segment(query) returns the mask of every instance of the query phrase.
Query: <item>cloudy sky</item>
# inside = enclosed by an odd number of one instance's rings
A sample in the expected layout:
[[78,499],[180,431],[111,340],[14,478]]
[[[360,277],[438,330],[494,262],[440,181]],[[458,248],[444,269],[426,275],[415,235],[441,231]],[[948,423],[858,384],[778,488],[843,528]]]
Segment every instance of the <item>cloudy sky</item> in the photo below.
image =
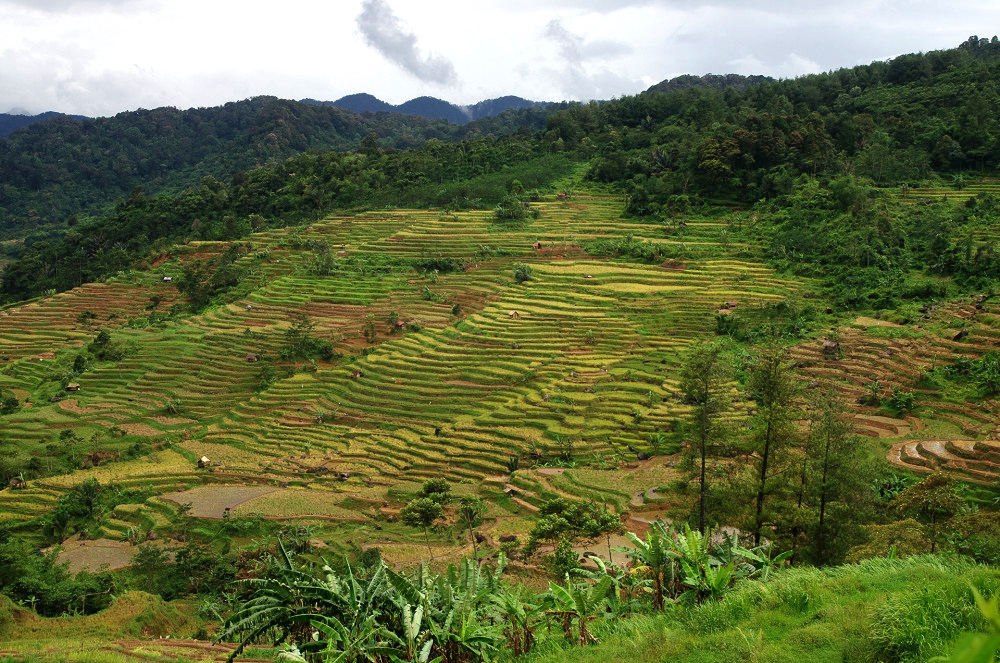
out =
[[889,58],[897,54],[954,47],[971,35],[990,36],[1000,32],[1000,4],[993,0],[710,0],[325,0],[0,0],[0,112],[38,112],[49,110],[97,116],[141,108],[210,106],[263,94],[295,99],[310,97],[329,101],[355,92],[368,92],[393,104],[426,94],[462,104],[509,94],[540,100],[603,99],[635,93],[657,82],[684,73],[742,73],[789,77]]

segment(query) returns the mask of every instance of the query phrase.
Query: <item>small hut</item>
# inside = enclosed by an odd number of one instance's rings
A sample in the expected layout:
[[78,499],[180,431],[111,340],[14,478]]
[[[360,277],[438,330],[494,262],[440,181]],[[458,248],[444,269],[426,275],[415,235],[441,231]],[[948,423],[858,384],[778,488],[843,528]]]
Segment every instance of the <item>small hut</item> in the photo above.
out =
[[197,462],[198,467],[203,469],[211,466],[211,462],[209,458],[203,455]]
[[510,319],[518,319],[520,318],[520,314],[515,310],[510,310],[512,311],[509,311],[508,315]]
[[66,391],[73,392],[78,392],[80,389],[80,385],[77,383],[68,383],[66,387]]
[[964,339],[970,332],[966,329],[962,329],[953,337],[953,341],[958,341]]
[[352,374],[353,379],[357,379],[362,378],[364,374],[363,371],[359,369],[355,369]]
[[564,192],[559,192],[557,196],[558,199],[564,199],[568,197],[568,194]]
[[14,477],[9,480],[8,484],[8,488],[14,490],[26,488],[27,484],[25,480],[19,477]]
[[250,353],[246,355],[246,361],[249,363],[255,363],[258,361],[258,357],[256,354]]
[[535,241],[532,246],[536,250],[543,248],[543,245],[539,242]]
[[841,348],[838,342],[831,341],[829,340],[825,340],[822,345],[822,349],[824,353],[833,353],[837,352]]
[[164,276],[162,279],[163,282],[172,282],[172,277],[168,276]]

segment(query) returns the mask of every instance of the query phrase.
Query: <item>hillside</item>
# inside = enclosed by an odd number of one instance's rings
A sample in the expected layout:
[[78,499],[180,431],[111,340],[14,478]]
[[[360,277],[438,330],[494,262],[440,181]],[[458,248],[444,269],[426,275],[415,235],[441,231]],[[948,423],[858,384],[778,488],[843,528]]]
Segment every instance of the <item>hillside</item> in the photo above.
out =
[[[382,557],[405,566],[427,558],[422,539],[397,519],[399,510],[428,479],[445,477],[459,496],[478,496],[487,502],[479,554],[493,556],[503,535],[525,541],[547,501],[561,497],[604,503],[640,533],[654,517],[687,513],[692,495],[672,492],[686,474],[677,427],[693,413],[681,396],[681,373],[693,347],[718,330],[720,309],[751,323],[759,311],[774,324],[796,323],[799,340],[790,352],[803,378],[843,389],[837,371],[861,375],[868,364],[908,389],[923,363],[939,361],[918,348],[898,364],[871,362],[870,343],[935,342],[963,305],[938,310],[933,321],[904,325],[825,314],[815,282],[778,275],[754,258],[762,246],[731,209],[687,218],[680,236],[656,224],[620,218],[620,200],[564,179],[531,205],[540,216],[516,226],[498,225],[487,212],[388,210],[321,219],[307,225],[255,234],[244,242],[195,242],[169,249],[150,270],[0,310],[0,347],[5,355],[0,390],[16,397],[22,408],[5,416],[7,476],[27,476],[27,486],[0,491],[5,533],[32,541],[84,532],[91,541],[69,537],[63,558],[80,570],[133,557],[145,541],[223,551],[268,536],[307,536],[330,557],[377,547]],[[862,582],[851,568],[789,572],[762,586],[745,586],[719,605],[688,614],[598,622],[595,631],[607,647],[566,653],[557,640],[537,652],[538,660],[604,660],[630,638],[653,660],[672,650],[658,634],[665,629],[694,656],[703,647],[738,647],[740,629],[764,632],[759,651],[784,651],[811,629],[843,628],[803,649],[820,661],[838,651],[915,646],[908,626],[885,609],[887,594],[910,606],[917,592],[901,580],[932,576],[950,605],[968,605],[968,596],[948,594],[955,575],[930,562],[864,566]],[[980,465],[950,463],[945,469],[978,481],[992,479],[990,431],[951,427],[952,416],[921,396],[905,417],[865,405],[851,413],[866,455],[883,478],[900,444],[950,439]],[[191,274],[206,280],[226,269],[239,276],[201,312],[190,312],[183,298]],[[71,516],[63,525],[57,515],[88,478],[107,488],[100,517]],[[444,525],[428,541],[437,565],[472,553],[470,542]],[[599,256],[609,243],[620,248],[656,246],[660,255],[651,262]],[[119,582],[176,596],[168,582],[116,571]],[[727,417],[741,430],[749,422],[746,396],[736,396]],[[973,615],[933,641],[938,653],[960,629],[979,627]],[[822,352],[820,339],[838,329],[843,356]],[[311,339],[331,343],[327,354],[295,354]],[[926,551],[927,540],[910,533],[899,550]],[[759,602],[795,623],[771,625]],[[808,302],[797,321],[787,315],[794,302]],[[517,264],[530,266],[530,279],[517,283]],[[125,638],[114,651],[146,646]],[[994,303],[985,302],[981,323],[990,321]],[[710,461],[721,470],[729,461],[723,456]],[[860,581],[873,589],[848,593]],[[603,554],[604,543],[582,547]],[[638,461],[634,448],[653,457]],[[510,458],[521,460],[511,477]]]
[[346,150],[358,148],[362,140],[370,135],[382,149],[406,149],[420,146],[429,139],[452,140],[468,135],[500,135],[514,132],[523,126],[533,130],[539,126],[539,118],[513,111],[462,127],[411,115],[391,114],[366,117],[331,106],[308,104],[269,97],[260,97],[215,107],[184,110],[165,108],[121,113],[113,117],[77,120],[61,115],[33,124],[0,141],[0,238],[22,238],[34,232],[66,229],[67,219],[104,212],[115,202],[125,198],[138,186],[150,195],[181,191],[198,184],[206,175],[227,182],[240,173],[311,150]]
[[54,117],[68,117],[81,121],[88,118],[83,116],[73,115],[66,115],[56,112],[51,111],[34,115],[20,115],[0,113],[0,138],[6,137],[16,130]]

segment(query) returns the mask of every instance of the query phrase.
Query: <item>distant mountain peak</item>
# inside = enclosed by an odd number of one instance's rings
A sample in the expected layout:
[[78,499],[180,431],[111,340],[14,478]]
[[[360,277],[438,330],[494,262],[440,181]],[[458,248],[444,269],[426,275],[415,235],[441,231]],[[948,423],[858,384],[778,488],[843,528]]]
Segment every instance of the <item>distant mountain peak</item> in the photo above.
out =
[[647,89],[644,93],[668,92],[696,87],[704,87],[718,90],[735,89],[741,92],[749,87],[765,82],[775,81],[771,77],[759,75],[752,75],[748,76],[737,74],[713,74],[709,73],[701,76],[685,74],[658,83]]
[[387,103],[367,93],[357,93],[342,97],[335,101],[319,101],[312,99],[301,99],[303,103],[333,106],[358,113],[376,112],[390,112],[420,116],[429,119],[443,119],[456,124],[463,124],[480,119],[494,116],[511,109],[515,110],[537,106],[547,106],[549,102],[537,102],[510,95],[482,101],[472,105],[460,106],[431,96],[421,96],[397,105]]

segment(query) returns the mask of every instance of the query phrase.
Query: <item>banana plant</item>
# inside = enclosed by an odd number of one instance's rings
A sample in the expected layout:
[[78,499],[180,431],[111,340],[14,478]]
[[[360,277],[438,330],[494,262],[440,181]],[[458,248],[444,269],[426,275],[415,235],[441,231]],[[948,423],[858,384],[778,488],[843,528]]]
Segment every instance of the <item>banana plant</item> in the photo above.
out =
[[442,657],[436,657],[433,661],[429,658],[434,642],[429,636],[428,632],[421,629],[424,611],[422,606],[413,607],[407,603],[403,608],[402,622],[403,627],[405,651],[405,659],[391,654],[390,659],[395,663],[409,662],[416,663],[440,663]]
[[588,623],[597,617],[603,607],[612,584],[612,578],[606,575],[594,585],[586,582],[573,584],[567,574],[565,587],[549,582],[549,590],[546,595],[547,613],[558,618],[562,626],[567,640],[574,641],[572,626],[575,619],[578,634],[577,641],[580,645],[587,645],[599,641],[589,632]]
[[632,612],[639,604],[639,596],[643,591],[648,591],[653,581],[643,577],[639,569],[626,569],[612,562],[606,563],[602,558],[594,556],[590,559],[598,568],[594,570],[581,568],[574,569],[572,573],[585,578],[593,582],[598,582],[603,577],[611,578],[612,584],[606,600],[608,610],[614,617],[631,616]]
[[635,548],[618,548],[637,563],[636,569],[647,576],[652,583],[653,605],[656,610],[664,610],[668,595],[671,599],[676,593],[674,589],[678,580],[677,565],[672,550],[672,534],[668,525],[661,521],[653,522],[644,540],[631,532],[626,532],[625,535]]
[[473,659],[478,660],[491,657],[499,648],[503,638],[499,630],[481,616],[481,610],[500,587],[500,576],[504,566],[502,558],[495,572],[481,567],[466,558],[459,567],[450,566],[445,574],[434,576],[423,566],[412,579],[388,570],[389,581],[400,600],[421,607],[427,637],[432,644],[432,652],[440,655],[442,661],[449,663]]
[[504,620],[504,628],[503,632],[509,647],[516,658],[529,653],[534,645],[534,629],[537,625],[539,609],[538,605],[529,603],[522,598],[523,588],[519,585],[515,591],[505,588],[498,594],[491,596],[491,601]]

